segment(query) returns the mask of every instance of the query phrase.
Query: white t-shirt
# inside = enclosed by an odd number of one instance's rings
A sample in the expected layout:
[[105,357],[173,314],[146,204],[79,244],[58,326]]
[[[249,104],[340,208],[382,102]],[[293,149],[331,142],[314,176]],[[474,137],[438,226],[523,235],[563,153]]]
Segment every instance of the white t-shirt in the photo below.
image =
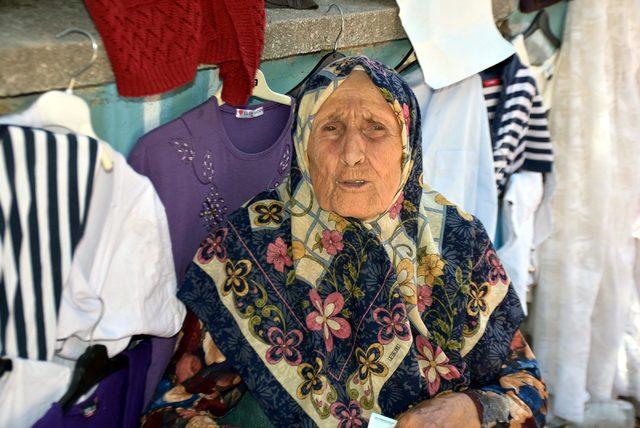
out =
[[425,83],[421,68],[416,68],[403,76],[414,92],[419,104],[421,116],[423,164],[423,178],[426,183],[481,221],[490,237],[494,240],[496,231],[498,208],[498,200],[494,169],[492,146],[487,113],[480,76],[476,74],[455,84],[434,91]]
[[64,288],[58,316],[57,337],[57,356],[69,359],[77,359],[91,342],[106,345],[110,358],[124,350],[133,335],[142,334],[165,337],[170,337],[178,332],[186,313],[184,306],[176,297],[176,280],[165,210],[149,179],[135,172],[120,153],[113,153],[114,168],[110,173],[98,167],[86,228],[73,259],[70,274]]

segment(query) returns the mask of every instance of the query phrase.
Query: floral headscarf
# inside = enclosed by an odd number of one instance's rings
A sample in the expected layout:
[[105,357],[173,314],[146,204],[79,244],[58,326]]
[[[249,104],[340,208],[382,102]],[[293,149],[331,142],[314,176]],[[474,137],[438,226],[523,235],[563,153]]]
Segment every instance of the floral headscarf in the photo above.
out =
[[[523,314],[511,311],[518,303],[515,295],[507,299],[508,280],[500,264],[491,264],[495,255],[481,224],[421,183],[420,115],[415,97],[404,80],[384,65],[364,57],[349,57],[333,63],[312,78],[299,98],[294,135],[295,157],[289,179],[275,190],[262,193],[239,210],[199,250],[178,296],[205,323],[216,343],[237,370],[275,425],[364,426],[372,411],[393,416],[416,403],[445,390],[465,390],[473,381],[494,377],[509,350],[509,342]],[[372,221],[345,218],[319,208],[308,172],[307,145],[315,116],[324,101],[338,88],[355,68],[366,72],[395,113],[403,131],[402,182],[387,211]],[[479,341],[493,346],[496,361],[482,361],[474,350]],[[491,313],[503,325],[495,332],[484,334],[492,325]]]

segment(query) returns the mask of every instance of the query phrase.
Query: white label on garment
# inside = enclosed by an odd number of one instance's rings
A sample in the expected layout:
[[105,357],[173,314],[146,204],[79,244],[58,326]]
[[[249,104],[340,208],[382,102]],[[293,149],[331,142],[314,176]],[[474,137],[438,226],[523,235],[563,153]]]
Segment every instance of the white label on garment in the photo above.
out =
[[371,416],[369,420],[368,428],[392,428],[396,426],[397,422],[396,420],[392,419],[376,413],[371,413]]
[[236,118],[243,118],[241,119],[253,118],[258,117],[263,115],[264,113],[263,107],[259,107],[255,109],[236,109]]

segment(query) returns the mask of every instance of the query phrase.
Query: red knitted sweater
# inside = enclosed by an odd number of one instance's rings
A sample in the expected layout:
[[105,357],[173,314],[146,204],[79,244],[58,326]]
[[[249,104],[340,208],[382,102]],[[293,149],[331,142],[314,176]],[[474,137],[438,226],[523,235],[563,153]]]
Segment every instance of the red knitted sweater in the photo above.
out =
[[193,80],[199,63],[218,64],[224,84],[222,96],[225,102],[234,105],[246,104],[253,88],[254,77],[259,64],[264,42],[265,19],[264,0],[86,0],[86,6],[101,36],[114,72],[119,93],[123,96],[138,97],[161,93],[180,86]]

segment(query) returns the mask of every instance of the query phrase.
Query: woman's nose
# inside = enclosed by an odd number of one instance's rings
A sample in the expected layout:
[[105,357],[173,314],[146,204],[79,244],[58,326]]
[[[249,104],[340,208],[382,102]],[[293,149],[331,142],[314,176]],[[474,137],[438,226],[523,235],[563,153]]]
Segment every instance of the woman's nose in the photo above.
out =
[[343,137],[343,148],[341,156],[341,160],[348,166],[354,166],[364,162],[366,150],[366,142],[360,130],[355,126],[350,126]]

